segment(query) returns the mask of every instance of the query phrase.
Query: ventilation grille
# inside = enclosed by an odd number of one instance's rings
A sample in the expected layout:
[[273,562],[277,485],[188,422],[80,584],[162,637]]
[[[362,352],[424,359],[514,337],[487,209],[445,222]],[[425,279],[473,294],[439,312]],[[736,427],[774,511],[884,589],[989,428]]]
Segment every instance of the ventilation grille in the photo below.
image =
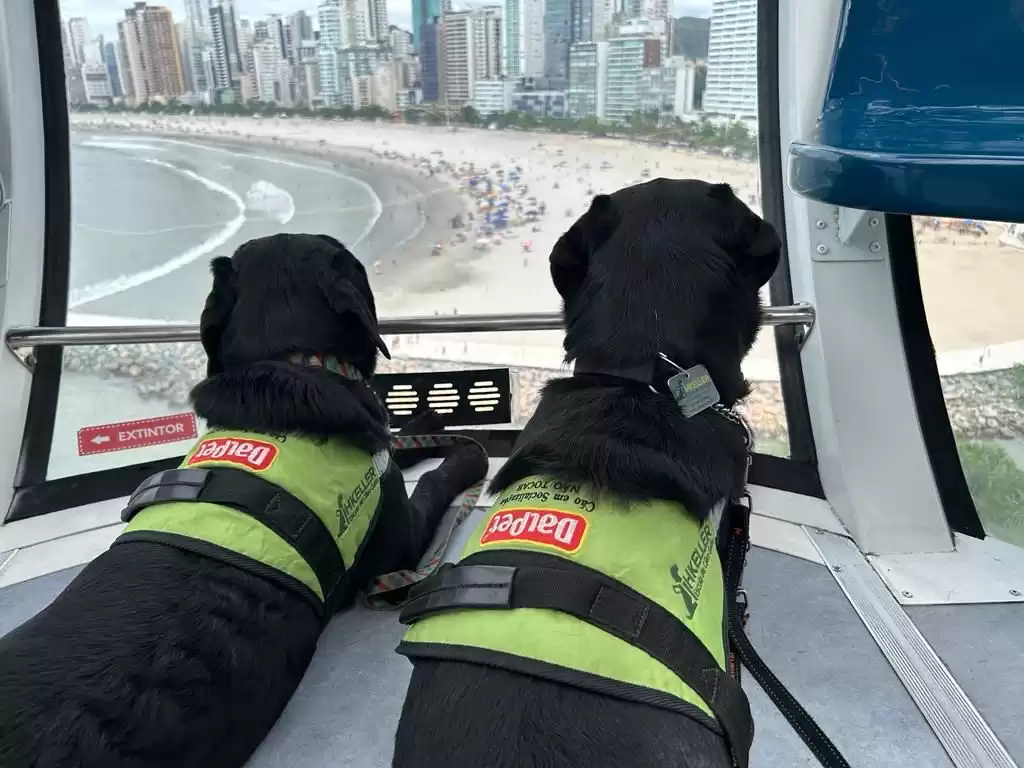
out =
[[389,411],[392,428],[401,428],[412,415],[429,408],[440,414],[448,427],[509,424],[511,420],[511,385],[509,368],[479,370],[390,374],[377,374],[372,384]]

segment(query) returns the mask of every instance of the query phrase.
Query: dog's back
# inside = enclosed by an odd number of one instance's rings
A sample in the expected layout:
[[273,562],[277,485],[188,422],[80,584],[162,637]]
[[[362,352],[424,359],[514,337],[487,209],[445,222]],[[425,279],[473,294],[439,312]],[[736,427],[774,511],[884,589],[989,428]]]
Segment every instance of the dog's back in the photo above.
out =
[[[491,485],[501,494],[490,519],[502,535],[490,538],[486,527],[470,537],[470,549],[487,548],[486,558],[471,554],[466,563],[523,563],[539,558],[556,571],[566,559],[580,560],[576,550],[554,551],[516,525],[515,515],[532,510],[555,526],[565,499],[516,499],[517,482],[540,480],[616,499],[621,552],[608,543],[595,545],[613,551],[600,573],[628,582],[623,561],[656,558],[657,542],[628,536],[629,517],[654,500],[690,516],[693,533],[681,559],[703,552],[701,534],[716,504],[743,492],[747,455],[744,428],[721,414],[748,394],[740,365],[760,326],[759,288],[774,271],[780,246],[776,233],[738,201],[726,185],[660,180],[596,198],[590,211],[561,238],[551,254],[552,277],[565,302],[567,360],[576,362],[576,376],[549,383],[513,454]],[[414,671],[396,735],[395,768],[472,765],[484,768],[599,766],[603,768],[726,768],[734,760],[715,720],[667,703],[656,689],[639,696],[614,664],[548,654],[544,643],[566,642],[587,650],[583,633],[594,627],[568,615],[557,622],[566,634],[531,633],[532,619],[507,619],[523,610],[453,613],[481,622],[495,612],[519,631],[502,635],[502,656],[486,640],[463,647],[458,634],[414,626],[406,640],[433,640],[426,652],[414,652]],[[692,372],[703,366],[718,390],[719,408],[685,415],[666,380],[678,371],[660,355]],[[706,580],[705,593],[718,589],[717,622],[690,628],[717,660],[718,674],[723,674],[724,621],[720,570]],[[686,592],[685,575],[665,566],[661,589],[676,583]],[[558,604],[551,593],[566,585],[557,585],[537,602]],[[563,577],[579,582],[578,561]]]
[[[117,543],[90,563],[45,610],[0,640],[0,765],[4,768],[239,768],[259,745],[288,702],[312,658],[325,617],[300,589],[239,562],[247,554],[251,565],[269,557],[260,549],[275,537],[255,525],[216,530],[178,529],[185,518],[197,524],[226,523],[235,508],[204,503],[160,504],[144,509]],[[388,456],[390,437],[385,410],[368,385],[382,343],[364,269],[341,244],[326,237],[281,235],[247,243],[231,258],[213,260],[214,283],[202,315],[201,336],[209,360],[208,377],[192,391],[196,412],[212,427],[185,461],[184,469],[214,472],[229,464],[249,464],[247,477],[275,489],[270,504],[287,492],[332,523],[346,566],[362,542],[343,542],[338,526],[368,519],[359,515],[367,487],[394,503],[380,505],[397,518],[376,528],[375,554],[414,563],[420,553],[405,551],[405,530],[417,527],[405,514],[408,503],[400,471],[373,459]],[[348,573],[339,605],[351,599],[361,579],[395,567],[390,562],[361,564]],[[345,504],[336,479],[345,472],[357,503]],[[282,453],[275,468],[297,476],[268,476],[270,449]],[[441,513],[456,491],[436,494]],[[285,455],[298,443],[305,449],[296,457]],[[337,461],[355,462],[359,467],[334,466]],[[230,557],[216,550],[244,549]]]

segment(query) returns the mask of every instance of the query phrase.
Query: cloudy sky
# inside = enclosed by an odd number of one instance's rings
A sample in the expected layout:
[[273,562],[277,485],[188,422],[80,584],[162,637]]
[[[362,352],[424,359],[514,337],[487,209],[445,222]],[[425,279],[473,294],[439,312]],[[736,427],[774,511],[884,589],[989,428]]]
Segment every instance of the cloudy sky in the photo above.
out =
[[[61,0],[62,13],[65,19],[76,16],[88,17],[93,34],[113,35],[116,22],[124,17],[124,9],[132,5],[132,0]],[[235,0],[236,9],[242,18],[257,18],[270,13],[288,14],[300,10],[305,10],[313,16],[320,0]],[[673,0],[674,16],[686,15],[707,16],[710,12],[711,0]],[[390,23],[408,28],[411,15],[411,0],[388,0]],[[182,20],[184,16],[182,0],[153,0],[152,5],[164,5],[171,8],[176,20]],[[476,4],[494,4],[495,0],[478,0],[453,0],[456,9]]]

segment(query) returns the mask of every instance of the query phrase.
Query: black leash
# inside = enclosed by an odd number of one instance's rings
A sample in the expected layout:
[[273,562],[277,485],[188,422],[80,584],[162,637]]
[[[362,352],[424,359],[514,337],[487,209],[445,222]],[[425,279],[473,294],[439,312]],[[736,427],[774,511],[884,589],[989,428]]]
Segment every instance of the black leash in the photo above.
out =
[[745,633],[745,625],[748,617],[746,593],[741,586],[743,572],[750,543],[749,528],[751,511],[749,494],[745,504],[740,501],[729,502],[726,506],[721,529],[726,537],[722,543],[729,640],[729,672],[738,682],[740,677],[738,660],[745,666],[824,768],[850,768],[849,764],[833,743],[759,656]]

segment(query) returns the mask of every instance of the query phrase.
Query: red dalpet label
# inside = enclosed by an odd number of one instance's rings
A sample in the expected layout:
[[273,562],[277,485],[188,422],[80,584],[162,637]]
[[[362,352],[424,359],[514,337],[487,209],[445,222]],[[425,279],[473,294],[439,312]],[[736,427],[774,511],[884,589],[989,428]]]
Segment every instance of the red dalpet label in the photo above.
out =
[[187,466],[214,461],[228,463],[255,471],[263,471],[270,467],[276,458],[279,450],[277,446],[269,442],[239,438],[218,437],[201,441],[196,451],[187,462]]
[[519,508],[494,511],[480,539],[480,545],[506,543],[520,541],[551,547],[569,553],[577,552],[582,544],[589,523],[582,514],[570,513],[559,510],[540,508]]

